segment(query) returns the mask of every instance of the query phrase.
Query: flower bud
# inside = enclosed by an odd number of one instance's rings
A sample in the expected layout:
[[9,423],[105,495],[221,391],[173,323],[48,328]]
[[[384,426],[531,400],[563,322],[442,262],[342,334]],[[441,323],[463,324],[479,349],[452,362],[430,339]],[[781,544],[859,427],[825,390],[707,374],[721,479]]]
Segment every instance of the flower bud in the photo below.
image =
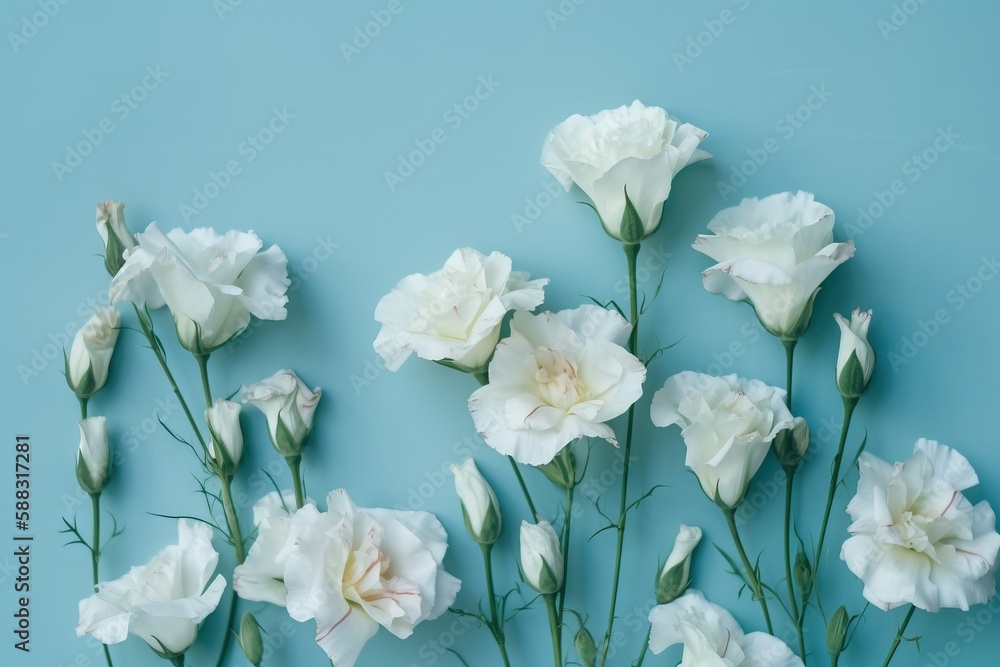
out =
[[520,535],[520,548],[521,566],[525,582],[541,595],[553,595],[562,588],[564,573],[564,566],[559,537],[548,521],[540,521],[537,525],[522,521]]
[[283,370],[260,382],[243,388],[243,402],[253,403],[265,414],[272,443],[278,452],[286,458],[299,456],[311,431],[315,411],[323,391],[318,387],[310,391],[303,381],[291,370]]
[[460,499],[467,529],[474,540],[485,545],[493,545],[498,538],[503,524],[498,500],[493,490],[480,473],[473,459],[469,458],[462,464],[453,464],[450,468],[455,477],[455,486]]
[[107,483],[110,470],[110,457],[106,418],[101,415],[80,420],[79,425],[81,438],[77,455],[76,472],[79,485],[87,494],[97,494],[102,492]]
[[667,560],[660,570],[656,580],[655,591],[657,604],[661,605],[669,603],[683,595],[690,583],[690,575],[692,555],[695,548],[702,538],[702,530],[698,527],[681,524],[672,550]]
[[810,442],[810,432],[806,421],[801,417],[795,417],[791,427],[777,433],[773,442],[774,452],[779,462],[785,470],[795,471],[808,450]]
[[876,359],[875,353],[867,338],[871,319],[872,311],[863,311],[858,308],[853,311],[849,324],[840,314],[833,314],[841,330],[841,337],[837,363],[837,387],[844,398],[857,398],[864,394],[871,379]]
[[89,398],[104,386],[108,377],[110,363],[118,337],[121,319],[117,310],[110,306],[98,306],[91,317],[75,336],[69,355],[65,361],[65,372],[68,385],[80,399]]
[[800,545],[794,564],[793,579],[805,598],[807,598],[811,592],[813,584],[813,575],[810,562],[808,556]]
[[96,218],[97,229],[105,245],[105,268],[112,277],[116,275],[124,263],[123,255],[137,246],[136,241],[126,226],[123,211],[125,203],[112,200],[108,200],[97,205]]
[[845,607],[841,604],[836,610],[827,625],[826,634],[826,642],[830,656],[838,656],[843,652],[850,623],[850,621]]
[[594,667],[597,653],[595,642],[591,634],[585,627],[581,627],[574,637],[574,644],[578,654],[582,667]]
[[230,477],[236,473],[242,457],[244,445],[244,440],[239,421],[241,409],[240,404],[219,398],[212,407],[206,409],[205,416],[211,435],[208,448],[212,466],[221,474]]
[[248,661],[255,667],[259,667],[263,659],[263,644],[259,624],[254,615],[250,611],[245,611],[242,617],[240,626],[239,643]]

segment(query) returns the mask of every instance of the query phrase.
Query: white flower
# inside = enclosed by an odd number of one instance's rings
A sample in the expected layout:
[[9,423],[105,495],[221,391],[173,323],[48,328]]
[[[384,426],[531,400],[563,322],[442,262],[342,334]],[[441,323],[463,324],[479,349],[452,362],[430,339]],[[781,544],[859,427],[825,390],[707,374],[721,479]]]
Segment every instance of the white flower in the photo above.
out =
[[756,380],[746,380],[733,375],[717,377],[687,371],[671,376],[653,398],[651,408],[652,422],[658,426],[679,425],[686,447],[685,464],[695,472],[707,497],[729,508],[737,506],[742,500],[750,480],[761,465],[776,434],[792,425],[793,419],[784,402],[785,392]]
[[98,306],[94,313],[75,336],[66,365],[66,375],[69,386],[79,398],[88,398],[102,388],[107,381],[110,363],[119,334],[121,319],[117,310],[110,306]]
[[[849,323],[839,314],[833,314],[841,330],[841,337],[837,363],[837,386],[842,395],[849,397],[858,397],[864,393],[871,379],[876,359],[874,351],[867,338],[872,314],[871,310],[866,311],[856,308],[853,312]],[[851,363],[852,355],[858,363]]]
[[136,242],[125,223],[124,214],[124,203],[109,199],[96,205],[96,225],[105,247],[105,265],[110,275],[114,276],[124,263],[124,254],[136,247]]
[[774,335],[788,339],[798,338],[809,325],[813,301],[820,285],[836,267],[854,255],[854,242],[836,243],[833,238],[834,212],[828,207],[815,201],[812,194],[787,192],[759,199],[745,198],[739,205],[719,212],[707,227],[716,235],[699,235],[692,247],[719,262],[702,273],[704,286],[710,293],[721,294],[734,301],[746,300],[750,302],[764,327]]
[[651,627],[649,648],[656,655],[672,645],[683,644],[683,653],[678,667],[801,667],[803,663],[782,641],[766,633],[758,632],[746,634],[727,610],[706,600],[700,591],[692,590],[670,603],[653,607],[649,616]]
[[544,595],[554,594],[562,588],[564,577],[564,562],[559,537],[549,522],[543,520],[536,524],[522,521],[520,533],[520,559],[524,580],[537,592]]
[[285,567],[284,580],[287,587],[287,610],[292,619],[303,621],[315,618],[317,626],[316,640],[337,667],[353,667],[366,641],[376,633],[380,625],[401,639],[410,636],[418,623],[441,616],[454,600],[461,583],[443,570],[442,562],[447,546],[447,536],[439,521],[431,513],[358,508],[343,489],[328,494],[328,511],[321,513],[311,504],[296,512],[293,523],[303,525]]
[[[254,523],[257,529],[257,536],[247,555],[245,562],[234,569],[233,586],[237,594],[245,600],[267,602],[285,607],[287,591],[284,583],[285,567],[299,531],[307,525],[304,521],[293,526],[292,518],[296,510],[295,491],[287,490],[281,494],[276,491],[270,493],[258,500],[253,509]],[[306,500],[307,504],[314,504],[313,500]]]
[[476,541],[485,544],[493,544],[498,539],[502,525],[502,517],[498,500],[494,491],[479,471],[474,460],[470,458],[461,464],[452,464],[450,468],[455,477],[456,492],[458,493],[469,533]]
[[600,437],[617,446],[614,432],[606,422],[622,414],[641,396],[646,370],[642,363],[623,347],[631,332],[631,325],[617,313],[589,304],[576,309],[537,314],[516,313],[510,325],[511,335],[500,343],[489,366],[490,383],[473,393],[469,400],[469,407],[477,429],[491,447],[527,465],[547,464],[570,442],[581,437]]
[[[215,463],[225,474],[233,475],[238,467],[242,457],[244,445],[244,440],[239,419],[242,405],[223,399],[217,399],[211,408],[206,409],[205,418],[212,436],[208,444],[209,454]],[[216,449],[216,444],[221,445],[222,452]]]
[[216,608],[227,583],[220,574],[208,585],[218,561],[218,554],[212,546],[212,529],[200,522],[181,518],[178,522],[179,542],[160,551],[147,565],[132,568],[129,573],[114,581],[100,583],[96,594],[79,602],[80,621],[76,629],[78,637],[88,633],[107,645],[121,642],[130,634],[139,637],[160,654],[181,655],[195,642],[200,625]]
[[81,439],[79,444],[77,460],[77,479],[82,489],[89,494],[100,493],[106,485],[110,470],[110,457],[106,418],[102,416],[95,416],[83,419],[79,422],[79,426]]
[[852,536],[843,543],[841,556],[851,571],[863,581],[865,599],[885,610],[908,603],[933,613],[945,608],[968,610],[970,605],[988,602],[995,594],[995,573],[1000,540],[995,528],[995,514],[986,500],[974,505],[961,492],[979,483],[978,478],[968,460],[956,451],[935,441],[919,439],[909,460],[892,465],[867,452],[862,453],[859,463],[860,475],[857,493],[846,508],[854,523],[848,528]]
[[455,250],[442,268],[428,275],[412,274],[400,281],[393,290],[378,302],[374,318],[383,325],[373,345],[389,370],[396,371],[412,353],[427,360],[449,360],[466,369],[477,370],[484,366],[493,352],[499,338],[501,324],[507,312],[514,310],[531,310],[542,303],[547,279],[531,280],[529,274],[512,270],[510,258],[498,252],[486,256],[471,248]]
[[251,402],[265,414],[271,439],[277,451],[286,457],[299,455],[312,428],[315,411],[323,391],[318,387],[312,390],[291,370],[285,369],[262,381],[242,388],[243,403]]
[[656,585],[656,595],[658,604],[665,604],[676,599],[687,589],[691,580],[690,572],[693,552],[702,538],[702,531],[700,527],[681,524],[672,550],[657,578]]
[[[712,157],[697,147],[708,135],[705,131],[671,116],[662,108],[645,106],[637,100],[631,106],[602,111],[592,116],[573,115],[555,127],[544,140],[541,161],[568,192],[575,182],[592,200],[607,233],[616,239],[634,243],[654,233],[660,225],[663,203],[670,193],[673,177],[688,164]],[[637,238],[629,238],[630,230],[621,228],[626,209],[626,192],[635,209],[642,227]]]
[[224,345],[248,327],[252,316],[268,320],[281,320],[286,317],[287,289],[289,283],[286,257],[276,245],[261,253],[262,241],[252,232],[231,231],[220,236],[213,229],[199,228],[188,232],[178,228],[164,234],[155,222],[137,237],[138,246],[129,252],[125,264],[113,279],[110,288],[112,304],[129,297],[140,308],[157,308],[166,304],[171,311],[181,343],[195,354],[205,354]]

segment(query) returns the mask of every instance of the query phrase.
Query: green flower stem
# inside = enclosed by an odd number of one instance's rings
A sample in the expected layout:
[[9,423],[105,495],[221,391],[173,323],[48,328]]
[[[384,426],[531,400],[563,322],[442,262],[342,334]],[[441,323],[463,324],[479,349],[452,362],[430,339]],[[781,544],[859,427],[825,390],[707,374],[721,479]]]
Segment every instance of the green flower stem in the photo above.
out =
[[[846,441],[853,413],[858,403],[858,397],[843,397],[844,417],[842,429],[837,452],[834,458],[826,505],[819,535],[813,566],[813,576],[814,582],[818,577],[827,527],[839,481],[840,473]],[[801,633],[804,622],[808,599],[804,596],[798,621],[798,629]],[[811,590],[815,591],[817,587],[813,586]]]
[[[625,444],[623,453],[624,457],[620,502],[620,511],[617,526],[617,534],[616,553],[607,628],[602,645],[599,666],[604,667],[610,646],[616,614],[617,598],[620,580],[622,557],[628,506],[628,482],[631,459],[635,404],[628,409]],[[630,353],[637,356],[638,328],[640,316],[637,295],[636,261],[640,248],[639,244],[623,245],[627,260],[629,284],[631,334],[628,343]]]
[[206,442],[194,417],[175,380],[150,324],[146,320],[144,315],[139,311],[138,307],[133,304],[141,329],[160,365],[174,393],[177,398],[186,417],[201,446],[206,459],[209,455]]
[[507,653],[502,619],[498,616],[492,564],[492,551],[493,545],[481,544],[484,561],[486,584],[491,616],[490,624],[490,628],[499,649],[505,667],[510,667],[510,662]]
[[[245,560],[244,541],[231,491],[231,477],[223,474],[218,474],[226,523],[231,541],[233,545],[237,564],[242,565]],[[234,591],[231,595],[230,609],[227,626],[216,667],[221,667],[224,663],[231,646],[234,633],[232,629],[235,622],[237,609],[237,599]],[[209,353],[202,355],[194,355],[198,363],[206,407],[211,409],[213,402],[208,370]],[[222,442],[215,446],[222,447]]]
[[556,607],[555,599],[555,595],[543,595],[548,610],[548,614],[553,646],[554,667],[563,667],[562,659],[561,638],[561,628]]
[[647,633],[638,658],[635,663],[634,662],[635,667],[642,667],[644,660],[649,648],[650,632]]
[[768,634],[773,634],[773,628],[762,585],[757,577],[755,569],[748,557],[741,540],[735,520],[735,508],[723,510],[728,525],[736,548],[744,566],[753,595],[760,602]]
[[89,398],[79,398],[79,401],[81,413],[81,419],[86,419],[88,415],[88,406]]
[[566,491],[566,515],[563,529],[562,542],[562,551],[563,557],[564,575],[562,587],[558,594],[558,602],[557,606],[558,614],[558,619],[562,624],[567,585],[568,581],[570,548],[571,544],[570,540],[572,515],[575,487],[571,485]]
[[806,664],[807,656],[802,625],[798,622],[800,614],[796,596],[790,556],[790,527],[793,496],[793,485],[795,473],[795,468],[786,468],[785,508],[784,517],[784,557],[785,573],[788,589],[792,620],[796,627],[799,651],[804,667]]
[[[805,667],[807,656],[802,626],[799,622],[800,613],[795,591],[795,584],[792,573],[792,565],[790,543],[792,504],[794,497],[794,481],[796,468],[785,467],[784,471],[786,478],[783,536],[783,550],[785,574],[793,623],[796,627],[800,655]],[[781,339],[786,353],[786,405],[791,410],[792,400],[794,351],[797,343],[797,339]]]
[[[99,562],[101,554],[101,550],[100,537],[101,533],[100,524],[100,493],[90,494],[92,502],[93,518],[93,540],[91,548],[92,562],[92,577],[95,592],[99,582]],[[103,650],[108,667],[113,667],[108,644],[102,644]],[[86,401],[81,399],[81,405],[86,411]]]
[[295,496],[296,508],[301,509],[304,505],[304,491],[301,478],[301,455],[285,457],[285,461],[289,467],[291,474]]
[[888,667],[903,637],[905,631],[910,621],[916,610],[915,606],[911,605],[891,645],[890,649],[882,667]]
[[786,404],[790,411],[792,407],[793,366],[794,352],[797,343],[797,339],[781,339],[786,353]]
[[184,667],[184,654],[170,658],[170,662],[176,667]]

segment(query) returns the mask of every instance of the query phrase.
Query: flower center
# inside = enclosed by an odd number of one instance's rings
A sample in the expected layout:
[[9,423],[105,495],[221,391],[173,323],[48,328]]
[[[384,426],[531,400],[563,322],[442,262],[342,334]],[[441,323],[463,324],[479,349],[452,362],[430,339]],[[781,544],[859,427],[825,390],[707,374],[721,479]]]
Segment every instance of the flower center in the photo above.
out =
[[355,602],[371,601],[380,597],[384,591],[382,575],[390,568],[390,559],[380,550],[373,547],[353,551],[349,554],[344,568],[342,581],[345,598]]
[[898,515],[890,529],[900,545],[912,550],[920,552],[932,551],[933,547],[927,534],[926,530],[929,520],[923,516],[907,510]]
[[588,392],[586,387],[579,377],[577,370],[572,361],[558,351],[548,347],[536,347],[534,356],[536,364],[535,379],[537,387],[538,397],[551,406],[566,410],[588,398]]

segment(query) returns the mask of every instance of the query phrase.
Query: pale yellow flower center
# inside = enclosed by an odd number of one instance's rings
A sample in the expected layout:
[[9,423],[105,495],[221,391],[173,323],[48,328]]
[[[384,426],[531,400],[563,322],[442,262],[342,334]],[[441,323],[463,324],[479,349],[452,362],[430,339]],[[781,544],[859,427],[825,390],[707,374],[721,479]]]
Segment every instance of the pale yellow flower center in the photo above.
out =
[[588,398],[588,389],[579,377],[576,367],[572,361],[559,352],[547,347],[537,347],[534,355],[537,368],[535,375],[538,397],[550,406],[566,410]]

